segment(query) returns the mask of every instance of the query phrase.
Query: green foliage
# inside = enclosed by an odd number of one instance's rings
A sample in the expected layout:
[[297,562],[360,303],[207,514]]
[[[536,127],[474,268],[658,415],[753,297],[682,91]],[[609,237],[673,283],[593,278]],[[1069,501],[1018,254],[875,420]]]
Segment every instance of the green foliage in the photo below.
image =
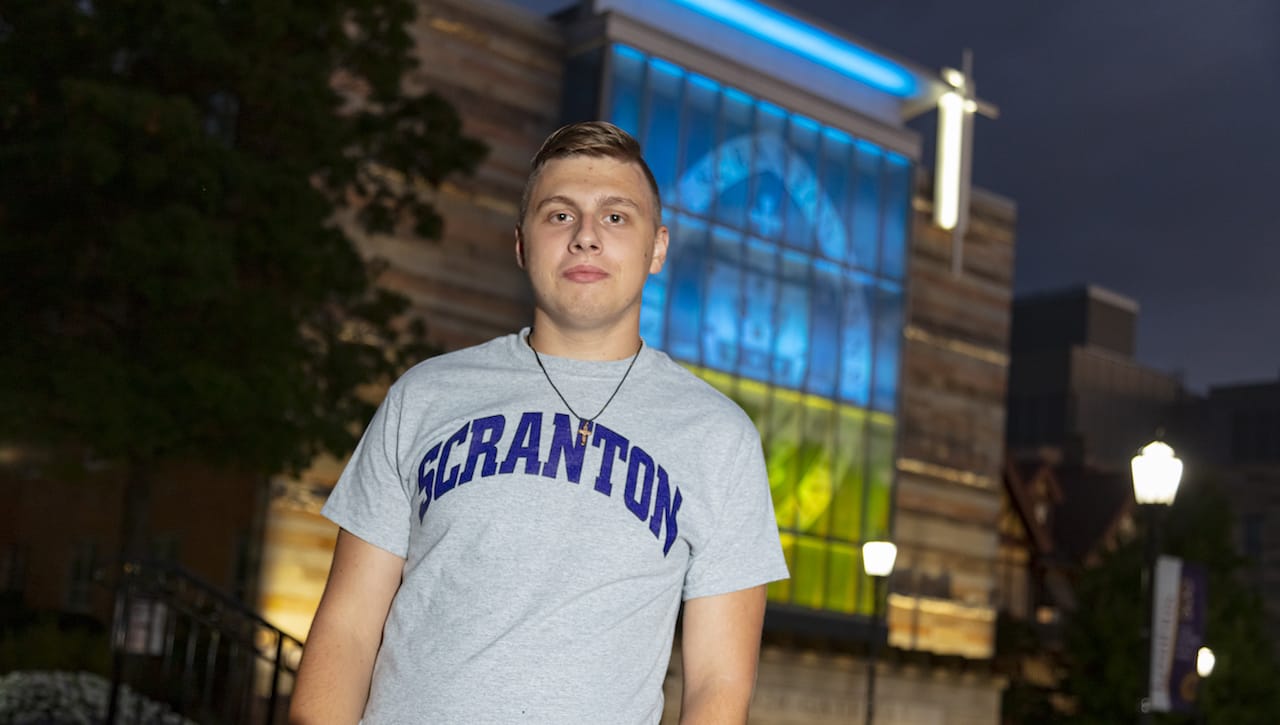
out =
[[160,459],[190,460],[268,473],[303,466],[321,451],[347,453],[372,410],[357,393],[361,386],[384,380],[425,354],[421,326],[403,323],[407,301],[374,285],[376,265],[366,265],[336,219],[355,218],[367,232],[409,227],[439,233],[440,220],[421,195],[451,173],[471,171],[485,153],[482,144],[461,135],[457,114],[436,95],[405,96],[401,81],[413,67],[406,27],[417,5],[409,0],[52,0],[5,4],[0,10],[0,346],[0,443],[62,453],[59,458],[143,466]]
[[[1232,514],[1224,497],[1206,480],[1185,481],[1176,501],[1162,522],[1164,552],[1205,566],[1209,577],[1206,642],[1217,654],[1217,667],[1201,688],[1201,702],[1208,723],[1271,723],[1280,708],[1280,691],[1273,684],[1280,679],[1280,669],[1265,630],[1261,601],[1244,580],[1244,561],[1236,554],[1232,541]],[[1069,673],[1063,688],[1079,708],[1069,723],[1134,723],[1149,651],[1142,634],[1149,612],[1141,578],[1145,565],[1144,539],[1139,537],[1110,552],[1101,564],[1083,573],[1077,585],[1078,609],[1074,613],[1067,630],[1067,664]],[[1155,722],[1187,722],[1182,715],[1160,715]]]

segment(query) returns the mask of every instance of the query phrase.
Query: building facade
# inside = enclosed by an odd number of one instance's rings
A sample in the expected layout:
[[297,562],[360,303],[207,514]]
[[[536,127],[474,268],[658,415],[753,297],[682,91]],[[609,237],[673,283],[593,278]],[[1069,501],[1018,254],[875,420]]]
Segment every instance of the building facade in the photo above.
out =
[[1185,457],[1213,470],[1213,476],[1229,497],[1235,513],[1236,548],[1248,560],[1249,580],[1264,602],[1268,628],[1278,656],[1280,652],[1280,533],[1280,452],[1280,379],[1272,381],[1215,386],[1202,398],[1185,408],[1180,432],[1190,441]]
[[[453,350],[527,325],[531,294],[512,257],[512,229],[529,160],[545,135],[566,120],[609,119],[639,138],[658,181],[672,240],[666,268],[646,287],[641,335],[743,406],[762,432],[780,533],[793,578],[771,586],[753,723],[847,723],[864,711],[869,643],[888,637],[876,680],[877,723],[996,723],[1003,680],[992,668],[1015,210],[1012,202],[980,191],[966,196],[962,224],[947,230],[935,223],[933,187],[920,157],[922,143],[905,122],[956,89],[936,74],[866,49],[855,41],[759,2],[594,0],[547,20],[497,0],[424,0],[412,31],[423,62],[407,88],[438,91],[459,109],[466,132],[490,144],[490,156],[475,176],[448,181],[433,198],[446,221],[444,241],[431,243],[404,237],[360,238],[363,254],[387,262],[386,284],[408,295],[439,345]],[[341,470],[341,461],[319,461],[303,477],[272,482],[260,579],[264,615],[287,631],[303,637],[321,592],[336,531],[317,511]],[[898,565],[882,600],[862,571],[860,545],[887,538],[899,546]],[[668,680],[668,715],[678,711],[678,652]]]
[[1029,453],[1041,448],[1054,448],[1065,464],[1127,471],[1129,459],[1161,430],[1174,426],[1177,408],[1188,396],[1179,377],[1144,366],[1134,359],[1138,306],[1135,301],[1107,289],[1090,285],[1020,297],[1013,304],[1012,361],[1009,383],[1009,447],[1016,453]]

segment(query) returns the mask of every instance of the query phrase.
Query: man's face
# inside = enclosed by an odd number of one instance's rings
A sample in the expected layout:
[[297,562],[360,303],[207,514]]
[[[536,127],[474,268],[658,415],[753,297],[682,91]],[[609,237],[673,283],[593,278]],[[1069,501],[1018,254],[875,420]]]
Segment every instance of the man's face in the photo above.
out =
[[668,230],[657,223],[656,200],[639,166],[605,157],[579,155],[552,160],[544,165],[533,186],[526,215],[516,233],[516,261],[529,273],[538,312],[563,329],[595,329],[607,331],[638,319],[642,290],[648,275],[660,271],[667,252]]

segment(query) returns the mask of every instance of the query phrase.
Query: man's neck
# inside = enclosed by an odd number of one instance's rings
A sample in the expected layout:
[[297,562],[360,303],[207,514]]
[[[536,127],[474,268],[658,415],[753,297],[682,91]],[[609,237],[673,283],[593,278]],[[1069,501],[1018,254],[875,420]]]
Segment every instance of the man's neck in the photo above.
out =
[[535,314],[535,321],[528,340],[531,347],[541,354],[580,360],[605,361],[626,359],[635,355],[640,345],[638,322],[606,330],[588,329],[565,329],[552,323],[543,316]]

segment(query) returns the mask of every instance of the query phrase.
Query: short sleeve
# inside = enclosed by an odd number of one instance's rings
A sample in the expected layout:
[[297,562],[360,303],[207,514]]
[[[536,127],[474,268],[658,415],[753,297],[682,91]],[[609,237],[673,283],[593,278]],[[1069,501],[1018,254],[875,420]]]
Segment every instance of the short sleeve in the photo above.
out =
[[728,460],[722,470],[730,471],[730,478],[723,482],[723,501],[711,533],[701,551],[693,551],[685,579],[683,594],[684,600],[727,593],[788,578],[788,572],[780,541],[760,439],[754,427],[750,426],[742,437],[731,464]]
[[322,515],[361,539],[402,558],[407,557],[410,528],[410,500],[402,483],[397,456],[400,420],[399,390],[393,386],[373,417],[322,510]]

